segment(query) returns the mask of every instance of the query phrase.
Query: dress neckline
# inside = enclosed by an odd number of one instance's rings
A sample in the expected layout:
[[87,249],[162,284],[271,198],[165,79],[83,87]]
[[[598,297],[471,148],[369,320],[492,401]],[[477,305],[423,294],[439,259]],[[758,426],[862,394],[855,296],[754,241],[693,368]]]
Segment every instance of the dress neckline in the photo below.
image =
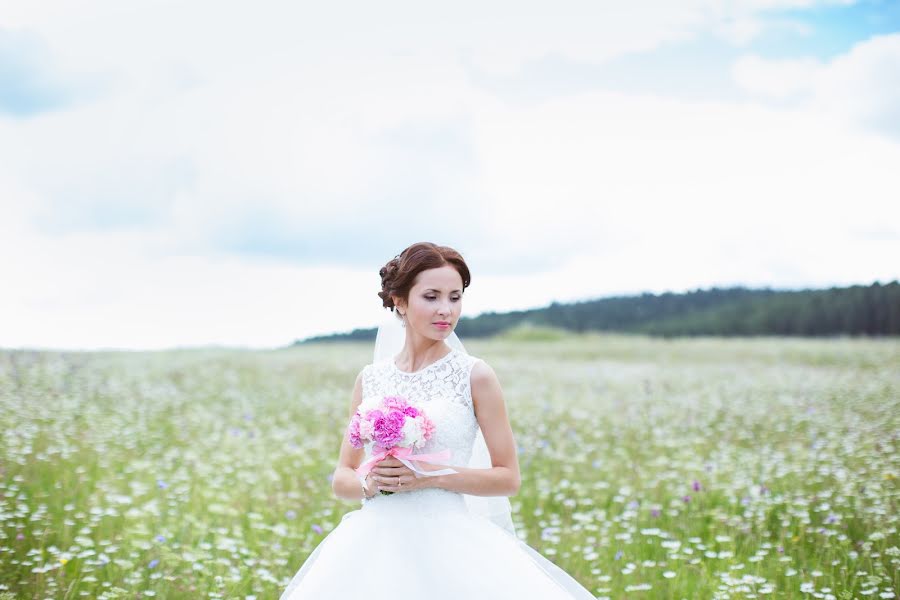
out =
[[396,356],[391,358],[390,363],[393,370],[404,375],[417,375],[445,361],[456,352],[456,349],[451,347],[449,352],[440,358],[416,371],[409,372],[401,370],[396,364],[395,360]]

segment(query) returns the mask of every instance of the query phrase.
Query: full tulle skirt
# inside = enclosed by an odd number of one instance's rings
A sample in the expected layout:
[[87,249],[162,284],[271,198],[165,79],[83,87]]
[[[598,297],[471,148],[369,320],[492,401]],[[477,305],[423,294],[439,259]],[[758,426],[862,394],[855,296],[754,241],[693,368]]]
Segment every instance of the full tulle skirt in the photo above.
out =
[[387,496],[379,495],[363,504],[361,509],[348,512],[306,559],[281,596],[281,600],[354,600],[371,596],[436,600],[514,599],[519,600],[594,600],[594,596],[567,573],[515,536],[484,517],[470,513],[461,494],[441,489],[429,488]]

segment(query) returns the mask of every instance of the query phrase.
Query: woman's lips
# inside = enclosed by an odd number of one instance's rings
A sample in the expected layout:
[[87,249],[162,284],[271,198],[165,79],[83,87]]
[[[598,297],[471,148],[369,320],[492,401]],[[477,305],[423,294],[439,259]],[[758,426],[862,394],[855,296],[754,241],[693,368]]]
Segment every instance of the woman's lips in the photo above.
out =
[[442,329],[448,329],[450,326],[450,324],[448,323],[435,323],[435,326]]

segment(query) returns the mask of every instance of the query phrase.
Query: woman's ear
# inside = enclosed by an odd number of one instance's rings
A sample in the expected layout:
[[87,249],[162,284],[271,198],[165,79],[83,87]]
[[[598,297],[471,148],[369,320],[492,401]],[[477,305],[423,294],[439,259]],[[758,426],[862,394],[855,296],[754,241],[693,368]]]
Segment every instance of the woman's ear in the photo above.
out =
[[397,310],[402,314],[405,314],[406,310],[406,306],[404,301],[400,298],[392,295],[391,297]]

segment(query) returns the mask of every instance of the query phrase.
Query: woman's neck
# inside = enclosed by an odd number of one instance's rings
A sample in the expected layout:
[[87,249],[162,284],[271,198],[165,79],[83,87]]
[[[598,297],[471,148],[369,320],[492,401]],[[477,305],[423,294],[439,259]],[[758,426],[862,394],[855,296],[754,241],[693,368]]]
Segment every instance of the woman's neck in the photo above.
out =
[[446,343],[440,340],[437,341],[428,339],[412,340],[408,336],[404,346],[398,355],[395,364],[403,370],[414,372],[443,357],[452,350]]

